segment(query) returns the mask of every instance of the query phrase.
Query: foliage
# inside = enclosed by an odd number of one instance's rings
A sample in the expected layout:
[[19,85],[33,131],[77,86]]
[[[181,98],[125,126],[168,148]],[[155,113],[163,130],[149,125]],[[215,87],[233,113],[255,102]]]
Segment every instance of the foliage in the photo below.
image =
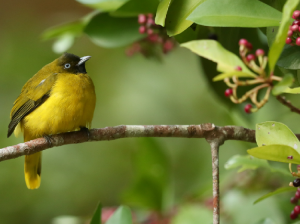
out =
[[[299,0],[265,0],[261,1],[255,0],[144,0],[76,0],[94,11],[80,19],[48,29],[42,36],[43,40],[55,39],[53,50],[57,53],[66,51],[75,44],[79,37],[85,34],[98,48],[116,48],[130,46],[131,54],[139,52],[148,57],[161,58],[177,46],[187,49],[198,56],[207,82],[210,86],[211,93],[219,96],[219,102],[228,105],[226,113],[230,113],[233,120],[243,119],[246,115],[241,112],[241,105],[249,101],[245,108],[246,113],[257,112],[274,99],[284,93],[292,94],[300,92],[299,81],[295,70],[300,68],[299,46],[285,45],[286,36],[292,22],[291,15],[299,6]],[[141,219],[155,222],[163,217],[166,223],[198,223],[200,219],[209,221],[211,214],[210,198],[207,193],[206,187],[192,186],[190,192],[179,194],[173,188],[171,168],[171,160],[160,144],[153,139],[142,139],[138,144],[139,151],[132,158],[134,171],[133,180],[122,194],[121,202],[142,209],[146,209],[149,213],[141,215]],[[285,168],[275,167],[265,160],[287,163],[300,164],[300,144],[298,138],[285,124],[273,121],[256,124],[256,133],[257,147],[248,150],[249,155],[235,155],[225,165],[226,170],[241,167],[238,172],[246,173],[261,168],[256,172],[271,175],[278,175],[283,179],[290,174]],[[221,221],[225,223],[275,223],[271,216],[264,217],[265,212],[257,219],[241,222],[241,216],[233,214],[232,205],[223,211],[229,218]],[[105,223],[130,224],[134,221],[129,208],[121,205]],[[257,199],[255,203],[283,192],[293,191],[287,188],[279,188],[264,181],[263,186],[257,186],[261,193],[266,190],[271,192]],[[244,198],[240,192],[232,190],[225,192],[224,204],[233,205],[237,201]],[[267,202],[277,216],[278,220],[284,220],[288,212],[283,209],[281,214],[275,203]],[[92,219],[91,224],[100,223],[101,206],[99,205]],[[230,104],[223,95],[226,84],[230,89],[228,96],[234,104]],[[253,46],[259,47],[262,53],[251,54]],[[147,21],[140,23],[138,18],[142,15],[147,15]],[[248,38],[247,42],[237,42],[242,38]],[[259,197],[255,192],[251,195],[252,199]],[[147,27],[146,31],[140,30],[141,26]],[[235,212],[239,210],[241,206],[235,208]],[[221,82],[213,83],[217,81],[224,81],[225,85]],[[155,23],[151,21],[152,15]]]

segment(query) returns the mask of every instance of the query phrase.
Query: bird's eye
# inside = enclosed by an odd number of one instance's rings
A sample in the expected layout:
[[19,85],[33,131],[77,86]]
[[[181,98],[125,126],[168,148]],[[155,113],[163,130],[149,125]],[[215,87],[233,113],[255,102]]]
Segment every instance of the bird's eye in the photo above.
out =
[[67,63],[63,66],[67,69],[71,67],[70,63]]

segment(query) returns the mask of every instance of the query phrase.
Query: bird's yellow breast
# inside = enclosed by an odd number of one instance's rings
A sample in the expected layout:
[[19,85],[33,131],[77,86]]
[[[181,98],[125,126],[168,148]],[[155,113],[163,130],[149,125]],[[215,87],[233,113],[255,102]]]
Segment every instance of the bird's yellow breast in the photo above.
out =
[[56,81],[50,92],[49,96],[44,103],[26,116],[21,122],[21,128],[23,129],[25,141],[43,136],[48,135],[77,130],[82,127],[90,127],[94,112],[96,99],[94,86],[92,81],[87,74],[79,74],[59,73]]

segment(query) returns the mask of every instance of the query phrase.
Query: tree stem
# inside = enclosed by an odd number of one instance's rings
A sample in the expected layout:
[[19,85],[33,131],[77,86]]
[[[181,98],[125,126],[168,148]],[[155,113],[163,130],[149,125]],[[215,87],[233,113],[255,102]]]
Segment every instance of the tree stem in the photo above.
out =
[[219,224],[220,222],[220,205],[219,183],[219,142],[217,141],[214,141],[210,142],[212,158],[212,168],[213,188],[213,224]]

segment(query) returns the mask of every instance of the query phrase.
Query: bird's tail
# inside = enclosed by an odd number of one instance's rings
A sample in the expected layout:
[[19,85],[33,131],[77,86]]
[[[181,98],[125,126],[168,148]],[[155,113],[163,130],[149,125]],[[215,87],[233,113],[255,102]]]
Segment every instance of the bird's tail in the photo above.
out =
[[25,162],[24,167],[25,177],[25,181],[28,188],[29,189],[35,189],[39,188],[41,180],[41,152],[39,152],[29,155],[25,155]]

